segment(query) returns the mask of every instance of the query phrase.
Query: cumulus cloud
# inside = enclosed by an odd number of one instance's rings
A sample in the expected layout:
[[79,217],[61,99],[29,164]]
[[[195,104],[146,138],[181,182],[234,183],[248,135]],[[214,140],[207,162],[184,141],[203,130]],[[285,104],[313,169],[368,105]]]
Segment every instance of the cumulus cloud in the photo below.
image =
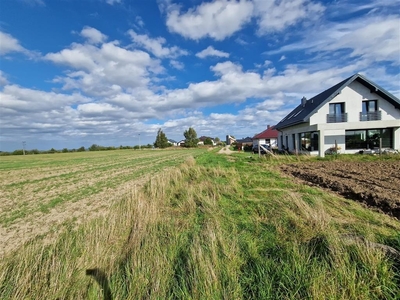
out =
[[171,66],[176,69],[180,70],[184,69],[184,65],[183,63],[176,60],[171,60],[170,63]]
[[246,23],[250,21],[253,11],[253,4],[249,1],[238,1],[219,0],[221,1],[205,2],[193,9],[190,9],[186,12],[181,12],[180,7],[176,5],[170,5],[168,8],[166,24],[169,30],[191,39],[198,40],[205,37],[210,37],[216,40],[222,40],[230,36],[242,28]]
[[205,58],[209,56],[223,57],[227,58],[229,57],[229,53],[214,49],[213,46],[208,46],[207,48],[197,53],[196,54],[197,57],[201,58]]
[[0,55],[4,55],[8,53],[15,52],[21,52],[26,54],[29,52],[25,48],[20,45],[19,41],[10,35],[11,34],[5,33],[0,31]]
[[[168,1],[166,5],[167,15],[166,23],[170,31],[177,33],[187,38],[197,40],[208,37],[218,40],[222,40],[241,30],[246,25],[250,22],[252,18],[256,19],[258,27],[257,34],[262,35],[272,32],[281,31],[302,21],[313,21],[319,18],[323,13],[325,9],[324,5],[307,0],[278,0],[270,1],[260,0],[244,1],[215,0],[211,2],[205,2],[182,13],[180,6],[171,4]],[[241,44],[247,44],[244,40],[237,38],[236,41]]]
[[4,109],[19,112],[46,111],[72,105],[79,103],[83,103],[91,101],[91,99],[84,96],[79,93],[67,94],[61,94],[53,92],[48,92],[20,87],[16,85],[6,85],[0,93],[2,101],[0,106]]
[[150,83],[150,75],[157,75],[164,71],[159,60],[151,58],[149,54],[140,50],[130,50],[120,47],[117,42],[111,42],[98,45],[73,43],[70,47],[55,53],[48,53],[43,58],[57,64],[66,66],[73,69],[68,71],[66,76],[60,76],[54,79],[54,82],[63,84],[63,90],[81,90],[86,93],[93,96],[109,96],[120,92],[123,88],[130,89],[146,86]]
[[105,42],[107,38],[108,37],[96,29],[91,27],[84,27],[81,32],[80,34],[87,39],[89,43],[96,44]]
[[170,47],[162,47],[166,42],[165,38],[160,37],[156,38],[151,38],[147,35],[138,35],[135,31],[131,29],[128,33],[135,45],[142,47],[157,57],[176,57],[184,55],[188,55],[188,52],[176,46]]
[[258,29],[258,33],[262,35],[271,32],[284,30],[284,29],[297,23],[302,20],[312,20],[319,17],[323,13],[325,9],[321,4],[306,0],[286,0],[276,1],[254,0],[254,14],[257,19]]

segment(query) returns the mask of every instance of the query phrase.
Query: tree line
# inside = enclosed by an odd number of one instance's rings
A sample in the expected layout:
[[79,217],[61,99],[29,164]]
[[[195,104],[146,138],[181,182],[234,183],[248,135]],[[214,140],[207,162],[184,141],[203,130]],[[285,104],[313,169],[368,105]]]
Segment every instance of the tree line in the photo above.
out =
[[[197,133],[194,128],[191,127],[186,130],[185,130],[183,134],[185,138],[183,146],[189,148],[198,147],[199,140],[197,137]],[[160,128],[158,131],[155,142],[153,143],[154,147],[159,148],[166,148],[172,146],[162,129]],[[213,145],[212,139],[208,137],[204,140],[204,145]],[[216,142],[220,142],[219,138],[214,139]]]
[[[49,150],[40,151],[36,149],[30,150],[18,149],[14,151],[10,152],[0,152],[0,156],[15,155],[24,155],[43,154],[66,153],[76,152],[93,151],[106,151],[110,150],[133,149],[135,150],[140,149],[146,149],[155,147],[156,148],[166,148],[172,146],[165,134],[160,128],[157,133],[156,139],[153,145],[149,144],[145,145],[127,146],[122,146],[117,147],[111,146],[104,146],[93,144],[90,147],[86,148],[83,146],[79,148],[75,149],[76,148],[71,149],[65,148],[58,150],[52,148]],[[183,134],[185,138],[183,146],[189,148],[198,147],[199,140],[197,137],[197,133],[194,128],[191,127],[185,130]],[[207,137],[204,141],[204,145],[212,145],[213,143],[211,138]],[[215,138],[215,142],[220,142],[219,138]]]

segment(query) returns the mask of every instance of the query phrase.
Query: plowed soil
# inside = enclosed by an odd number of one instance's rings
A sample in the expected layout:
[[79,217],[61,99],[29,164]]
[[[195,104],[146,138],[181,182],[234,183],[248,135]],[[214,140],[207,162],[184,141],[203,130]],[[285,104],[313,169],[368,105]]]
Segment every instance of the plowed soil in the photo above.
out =
[[400,219],[400,161],[368,162],[354,162],[332,161],[330,162],[312,162],[297,164],[289,164],[280,166],[284,172],[305,181],[309,184],[326,188],[339,194],[346,198],[362,202],[370,207],[376,208],[388,214]]

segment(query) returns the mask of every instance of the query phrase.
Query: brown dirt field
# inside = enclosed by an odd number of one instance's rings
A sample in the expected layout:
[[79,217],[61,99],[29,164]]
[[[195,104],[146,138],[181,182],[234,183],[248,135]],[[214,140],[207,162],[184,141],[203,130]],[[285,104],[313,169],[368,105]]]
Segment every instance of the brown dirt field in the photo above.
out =
[[281,170],[285,173],[300,179],[306,182],[310,185],[319,186],[335,192],[349,199],[356,200],[390,215],[400,219],[400,164],[398,161],[366,162],[354,162],[333,161],[329,162],[310,162],[298,164],[287,164],[281,166]]

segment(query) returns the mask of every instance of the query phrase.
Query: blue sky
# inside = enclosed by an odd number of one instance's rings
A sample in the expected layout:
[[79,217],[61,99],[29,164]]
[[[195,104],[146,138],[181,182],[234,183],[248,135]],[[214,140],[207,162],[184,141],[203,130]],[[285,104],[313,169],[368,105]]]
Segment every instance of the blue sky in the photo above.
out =
[[114,0],[0,0],[0,151],[20,150],[25,140],[27,149],[74,148],[87,147],[94,143],[106,146],[135,145],[139,143],[139,133],[142,144],[153,143],[160,127],[170,139],[181,140],[187,128],[194,127],[198,134],[224,139],[227,134],[240,138],[254,135],[264,130],[268,124],[276,124],[305,97],[311,97],[354,73],[361,73],[398,97],[400,92],[400,0],[334,0],[330,1],[294,0],[267,1],[263,0],[231,1]]

